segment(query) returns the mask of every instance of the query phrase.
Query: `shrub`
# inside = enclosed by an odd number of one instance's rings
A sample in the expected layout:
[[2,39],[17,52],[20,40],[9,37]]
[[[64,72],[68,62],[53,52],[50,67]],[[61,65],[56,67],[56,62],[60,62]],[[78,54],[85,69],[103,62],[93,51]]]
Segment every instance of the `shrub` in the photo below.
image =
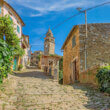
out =
[[59,83],[62,84],[63,84],[63,71],[61,70],[59,70]]
[[4,43],[6,42],[0,39],[0,83],[4,82],[3,81],[3,78],[5,78],[9,75],[7,74],[11,72],[11,62],[13,58],[13,54],[11,49],[13,49],[6,43]]
[[59,62],[59,83],[62,84],[63,82],[63,58],[62,56]]
[[38,55],[37,58],[40,62],[41,55]]
[[21,63],[18,67],[18,71],[21,71],[23,69],[23,65]]
[[62,80],[63,78],[63,71],[60,70],[59,73],[59,80]]
[[100,91],[109,93],[110,95],[110,66],[107,66],[103,67],[98,70],[98,74],[96,76],[98,79]]

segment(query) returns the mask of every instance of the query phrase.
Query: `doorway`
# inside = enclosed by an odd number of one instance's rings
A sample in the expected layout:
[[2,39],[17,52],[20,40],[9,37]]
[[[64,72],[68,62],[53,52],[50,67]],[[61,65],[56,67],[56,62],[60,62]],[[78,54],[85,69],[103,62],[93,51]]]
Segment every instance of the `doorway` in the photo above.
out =
[[76,60],[74,61],[73,62],[73,77],[75,83],[78,79],[77,74],[77,64]]
[[14,58],[14,62],[13,69],[14,71],[17,70],[17,65],[18,61],[17,57]]

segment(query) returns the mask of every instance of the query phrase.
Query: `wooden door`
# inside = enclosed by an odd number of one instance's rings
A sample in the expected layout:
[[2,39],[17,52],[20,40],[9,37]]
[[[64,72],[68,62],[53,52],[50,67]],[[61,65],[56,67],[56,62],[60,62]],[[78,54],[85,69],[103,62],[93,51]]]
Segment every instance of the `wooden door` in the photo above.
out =
[[50,67],[49,70],[49,76],[51,76],[52,69]]
[[77,81],[77,70],[76,63],[76,59],[73,63],[73,77],[74,81]]
[[57,79],[57,74],[58,76],[57,71],[57,69],[55,69],[54,72],[54,79],[58,80]]
[[17,65],[18,61],[16,56],[14,59],[13,71],[14,69],[14,71],[17,69]]

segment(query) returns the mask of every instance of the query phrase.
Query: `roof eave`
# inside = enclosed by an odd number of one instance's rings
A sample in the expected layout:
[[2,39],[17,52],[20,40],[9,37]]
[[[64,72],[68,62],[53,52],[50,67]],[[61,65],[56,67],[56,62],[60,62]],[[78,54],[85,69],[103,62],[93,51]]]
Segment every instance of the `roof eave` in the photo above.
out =
[[72,30],[71,30],[66,39],[61,49],[62,50],[64,50],[65,44],[66,46],[67,41],[69,38],[71,34],[78,25],[74,25],[76,26],[73,26]]
[[14,9],[14,8],[5,1],[4,0],[5,5],[6,5],[11,8],[16,15],[17,15],[21,22],[22,26],[25,26],[25,24],[19,15]]

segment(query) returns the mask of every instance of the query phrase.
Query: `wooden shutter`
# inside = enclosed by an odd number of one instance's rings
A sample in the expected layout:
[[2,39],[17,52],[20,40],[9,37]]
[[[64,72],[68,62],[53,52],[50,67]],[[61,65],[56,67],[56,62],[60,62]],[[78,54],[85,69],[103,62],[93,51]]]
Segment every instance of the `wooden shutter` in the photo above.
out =
[[76,44],[76,37],[74,36],[72,40],[72,46],[73,48]]

